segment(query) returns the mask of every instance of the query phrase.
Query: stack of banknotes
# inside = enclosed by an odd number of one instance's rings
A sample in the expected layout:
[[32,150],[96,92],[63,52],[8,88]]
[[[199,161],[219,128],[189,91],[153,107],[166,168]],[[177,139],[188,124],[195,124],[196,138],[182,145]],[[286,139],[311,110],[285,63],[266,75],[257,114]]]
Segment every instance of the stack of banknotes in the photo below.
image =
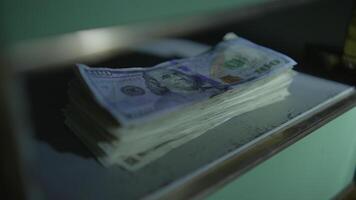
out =
[[69,103],[64,111],[67,125],[87,146],[104,166],[118,165],[130,171],[139,169],[159,158],[176,148],[200,136],[209,130],[236,116],[282,100],[289,94],[288,87],[294,75],[292,67],[297,63],[288,57],[265,47],[260,46],[240,37],[229,34],[219,44],[202,54],[192,57],[167,61],[152,67],[142,68],[93,68],[79,63],[75,68],[77,75],[77,79],[70,82],[68,91],[69,97]]

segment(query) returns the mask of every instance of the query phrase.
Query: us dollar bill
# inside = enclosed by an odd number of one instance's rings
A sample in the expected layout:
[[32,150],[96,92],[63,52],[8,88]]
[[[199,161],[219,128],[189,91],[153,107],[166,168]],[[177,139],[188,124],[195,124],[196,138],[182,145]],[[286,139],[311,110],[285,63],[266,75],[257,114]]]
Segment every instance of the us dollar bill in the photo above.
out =
[[223,84],[200,74],[193,72],[189,68],[182,66],[158,66],[151,68],[146,68],[124,69],[92,68],[82,65],[78,65],[78,69],[90,90],[100,105],[114,116],[119,121],[122,126],[137,125],[149,121],[153,118],[158,117],[165,113],[173,111],[183,106],[207,99],[228,90],[228,85]]
[[[290,83],[292,74],[288,73],[263,84],[261,87],[253,88],[240,92],[240,96],[233,95],[229,97],[225,96],[215,97],[218,98],[222,97],[221,101],[217,101],[204,106],[204,117],[198,118],[185,125],[185,129],[181,128],[170,129],[176,133],[180,133],[169,139],[164,139],[162,135],[150,139],[156,143],[151,145],[143,150],[140,148],[151,141],[146,139],[142,144],[139,138],[129,144],[130,148],[134,151],[129,153],[120,147],[125,146],[124,139],[117,146],[112,143],[120,139],[112,136],[107,135],[103,132],[105,129],[95,125],[96,120],[87,120],[88,116],[80,114],[81,112],[75,108],[70,108],[66,114],[67,118],[66,123],[74,132],[91,150],[95,154],[99,161],[106,166],[110,166],[116,164],[132,171],[139,169],[145,166],[174,149],[184,144],[201,135],[212,128],[237,115],[269,104],[281,100],[289,94],[285,87]],[[175,122],[171,121],[171,123],[180,123],[183,121],[178,118],[174,118]],[[143,135],[148,133],[148,130],[140,133]],[[186,117],[197,116],[194,113]],[[163,135],[172,135],[169,131]],[[199,109],[195,109],[200,113],[203,112]],[[217,107],[220,111],[214,111]],[[169,124],[163,123],[165,127]],[[213,112],[206,112],[211,109]],[[241,95],[246,97],[241,99]],[[123,133],[123,129],[119,132]]]
[[76,65],[81,78],[99,105],[111,114],[123,127],[139,125],[154,119],[185,106],[211,98],[228,90],[241,88],[250,83],[265,77],[290,69],[296,64],[294,60],[284,55],[267,48],[257,45],[242,38],[238,37],[233,39],[225,40],[210,50],[196,57],[173,60],[165,62],[150,68],[128,68],[124,69],[102,68],[93,68],[80,64]]

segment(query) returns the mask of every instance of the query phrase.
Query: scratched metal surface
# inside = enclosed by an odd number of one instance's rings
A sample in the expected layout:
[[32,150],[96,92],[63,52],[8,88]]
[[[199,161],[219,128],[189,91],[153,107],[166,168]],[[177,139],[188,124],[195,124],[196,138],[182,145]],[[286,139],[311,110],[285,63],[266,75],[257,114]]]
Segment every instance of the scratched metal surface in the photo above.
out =
[[[47,131],[47,137],[33,137],[37,155],[37,176],[46,198],[55,200],[100,199],[136,199],[142,197],[203,167],[229,153],[238,149],[256,139],[265,136],[267,132],[291,120],[347,90],[349,87],[341,84],[299,74],[295,79],[290,88],[291,95],[283,101],[236,117],[218,127],[211,130],[200,137],[174,150],[141,170],[134,173],[126,171],[117,167],[105,168],[99,164],[83,146],[77,138],[65,128],[61,121],[62,117],[57,116],[54,122],[48,122],[47,126],[54,127],[53,133]],[[55,128],[58,123],[61,127]]]

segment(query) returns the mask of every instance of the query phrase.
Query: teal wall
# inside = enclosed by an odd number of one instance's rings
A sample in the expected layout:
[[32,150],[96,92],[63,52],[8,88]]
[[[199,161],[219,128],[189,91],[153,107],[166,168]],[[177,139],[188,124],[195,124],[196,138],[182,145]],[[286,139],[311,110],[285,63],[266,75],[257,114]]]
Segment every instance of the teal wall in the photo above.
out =
[[230,8],[245,6],[258,2],[268,1],[266,0],[192,0],[188,1],[168,0],[108,0],[104,1],[94,0],[63,0],[59,1],[49,0],[2,0],[0,3],[0,22],[1,44],[6,45],[11,44],[18,41],[71,32],[78,30],[102,27],[147,21],[155,21],[165,19],[170,19],[193,15]]
[[315,131],[311,134],[264,162],[231,183],[206,199],[210,200],[267,200],[323,200],[332,198],[348,184],[352,179],[356,164],[356,108],[353,109]]

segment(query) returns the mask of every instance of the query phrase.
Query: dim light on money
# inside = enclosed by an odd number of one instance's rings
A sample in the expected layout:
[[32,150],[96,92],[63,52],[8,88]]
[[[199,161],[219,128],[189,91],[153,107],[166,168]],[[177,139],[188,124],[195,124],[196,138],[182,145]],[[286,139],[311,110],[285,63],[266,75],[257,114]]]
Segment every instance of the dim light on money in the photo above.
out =
[[69,90],[69,104],[65,111],[66,123],[73,131],[89,148],[105,166],[118,165],[129,170],[136,170],[163,156],[172,150],[192,140],[235,116],[284,99],[288,94],[288,87],[294,74],[292,67],[297,63],[287,56],[239,37],[229,37],[218,44],[203,54],[193,57],[168,61],[152,67],[118,68],[94,68],[81,64],[76,65],[78,80],[71,83]]

